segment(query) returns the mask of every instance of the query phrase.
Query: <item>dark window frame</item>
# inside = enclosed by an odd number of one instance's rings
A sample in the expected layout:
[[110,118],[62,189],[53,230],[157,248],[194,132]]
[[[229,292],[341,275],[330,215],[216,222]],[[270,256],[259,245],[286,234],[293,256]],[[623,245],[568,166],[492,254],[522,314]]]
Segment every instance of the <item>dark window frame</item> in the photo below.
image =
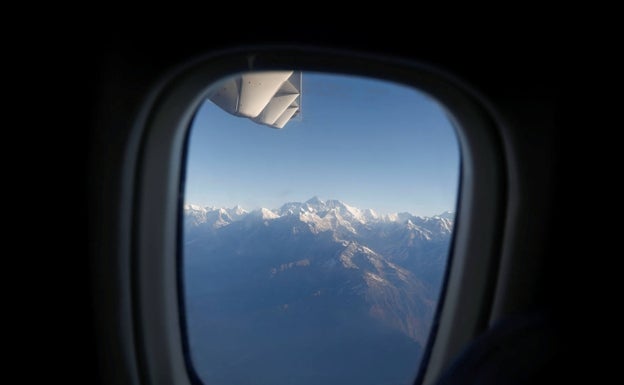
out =
[[327,72],[376,78],[414,87],[430,95],[448,109],[449,115],[456,127],[461,150],[462,165],[458,207],[452,248],[440,302],[417,382],[432,383],[464,344],[487,328],[492,305],[502,237],[506,204],[506,166],[500,131],[501,125],[476,93],[456,79],[430,66],[385,57],[307,47],[275,47],[247,48],[224,52],[197,59],[173,72],[156,87],[135,124],[135,132],[140,138],[134,160],[137,165],[134,193],[132,247],[132,283],[136,357],[141,377],[154,384],[188,384],[192,375],[184,354],[180,286],[178,263],[183,199],[182,194],[185,144],[192,119],[210,85],[220,78],[236,73],[251,70],[300,69],[306,71]]

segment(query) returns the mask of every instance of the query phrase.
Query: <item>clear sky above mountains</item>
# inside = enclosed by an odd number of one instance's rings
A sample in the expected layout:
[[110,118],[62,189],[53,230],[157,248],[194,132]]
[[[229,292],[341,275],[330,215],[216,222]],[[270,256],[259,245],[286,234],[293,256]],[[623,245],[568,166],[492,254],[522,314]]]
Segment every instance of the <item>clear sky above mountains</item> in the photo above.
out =
[[207,206],[232,207],[238,204],[248,210],[264,207],[276,208],[289,201],[303,202],[316,195],[323,200],[338,199],[360,208],[371,208],[379,213],[408,212],[418,215],[435,215],[447,210],[454,212],[458,185],[460,160],[458,143],[451,123],[442,106],[424,94],[414,89],[386,82],[353,77],[303,73],[302,113],[281,130],[276,130],[227,113],[209,101],[205,102],[196,115],[190,134],[185,202]]

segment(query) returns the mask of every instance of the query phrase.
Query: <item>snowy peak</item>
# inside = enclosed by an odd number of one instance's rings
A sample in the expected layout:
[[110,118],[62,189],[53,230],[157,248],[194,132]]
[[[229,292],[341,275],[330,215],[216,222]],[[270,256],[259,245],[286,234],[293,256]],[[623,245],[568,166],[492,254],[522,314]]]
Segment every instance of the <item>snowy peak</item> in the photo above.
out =
[[281,217],[270,210],[265,208],[262,208],[260,211],[261,217],[266,220],[269,219],[275,219]]
[[207,222],[212,228],[217,228],[229,225],[233,221],[231,217],[228,213],[226,209],[221,208],[215,210],[207,211],[205,217]]
[[372,210],[368,209],[363,211],[357,208],[348,205],[338,200],[328,200],[324,202],[317,197],[314,197],[303,203],[293,202],[287,203],[274,212],[281,216],[288,215],[303,215],[307,219],[311,218],[308,214],[314,214],[320,218],[325,218],[329,213],[331,217],[339,217],[347,221],[355,223],[364,224],[371,220],[376,220],[380,217]]
[[454,221],[455,217],[455,212],[445,211],[444,212],[435,216],[436,217],[447,219]]
[[184,226],[188,228],[189,227],[194,227],[200,225],[206,221],[205,217],[208,210],[205,208],[198,205],[190,204],[186,204],[188,205],[184,205]]
[[374,210],[370,209],[365,209],[361,211],[363,217],[365,221],[375,221],[379,219],[380,218],[379,216]]
[[232,219],[237,220],[249,213],[240,206],[238,205],[230,209],[226,209],[228,214]]
[[237,206],[230,209],[225,208],[203,207],[199,205],[191,204],[186,204],[184,207],[184,223],[186,227],[206,226],[215,229],[226,226],[245,217],[249,213],[242,208],[243,207]]
[[208,210],[207,209],[199,205],[191,204],[185,204],[184,207],[185,212],[193,212],[204,213]]
[[413,217],[411,214],[404,212],[402,213],[396,213],[388,214],[383,216],[383,219],[388,222],[397,222],[404,223],[409,219]]
[[288,202],[281,206],[276,212],[279,216],[290,215],[298,215],[302,213],[310,212],[314,212],[314,210],[306,205],[298,202]]
[[350,221],[342,216],[340,211],[336,209],[332,209],[319,213],[307,213],[304,215],[300,216],[301,220],[312,225],[316,233],[326,231],[345,231],[349,233],[356,234],[357,232]]
[[366,223],[367,221],[365,217],[362,213],[360,209],[350,206],[340,201],[336,200],[330,200],[326,202],[326,206],[331,209],[335,210],[348,220],[352,221],[356,221],[362,224]]
[[319,206],[323,206],[326,204],[316,196],[315,196],[306,201],[305,203],[313,207]]
[[267,220],[271,220],[279,218],[280,216],[270,210],[266,208],[261,208],[261,209],[250,212],[246,217],[247,218],[254,219]]

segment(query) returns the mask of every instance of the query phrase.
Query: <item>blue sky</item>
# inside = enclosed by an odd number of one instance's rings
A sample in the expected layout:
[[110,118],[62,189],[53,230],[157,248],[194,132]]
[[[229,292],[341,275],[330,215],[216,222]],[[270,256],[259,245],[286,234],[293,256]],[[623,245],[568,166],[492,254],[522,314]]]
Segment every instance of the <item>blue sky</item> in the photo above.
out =
[[379,213],[409,212],[418,215],[435,215],[447,210],[455,211],[460,165],[459,149],[454,130],[442,107],[432,99],[417,90],[393,83],[362,78],[308,73],[303,72],[302,113],[280,130],[257,124],[248,119],[230,115],[209,101],[205,102],[198,112],[191,128],[188,158],[185,202],[207,206],[232,207],[238,204],[248,210],[264,207],[272,209],[292,201],[304,202],[315,195],[323,200],[337,199],[356,207],[373,209]]

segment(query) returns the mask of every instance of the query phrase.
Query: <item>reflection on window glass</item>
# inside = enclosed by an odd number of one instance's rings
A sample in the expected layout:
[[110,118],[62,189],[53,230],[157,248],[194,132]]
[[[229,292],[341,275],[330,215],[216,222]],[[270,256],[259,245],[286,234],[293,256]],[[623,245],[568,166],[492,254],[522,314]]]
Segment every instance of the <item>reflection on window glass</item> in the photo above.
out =
[[190,364],[205,384],[302,384],[412,384],[427,342],[443,279],[452,234],[458,187],[460,159],[457,138],[443,107],[425,94],[403,85],[363,78],[298,72],[249,73],[217,82],[196,115],[190,131],[185,188],[183,251],[181,266]]

